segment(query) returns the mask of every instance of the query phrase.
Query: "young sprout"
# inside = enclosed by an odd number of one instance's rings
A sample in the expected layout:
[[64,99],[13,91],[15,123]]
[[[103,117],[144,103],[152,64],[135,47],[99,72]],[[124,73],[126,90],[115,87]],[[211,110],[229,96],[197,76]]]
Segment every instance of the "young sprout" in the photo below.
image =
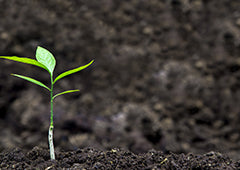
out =
[[38,45],[36,52],[36,60],[34,59],[20,57],[12,56],[0,56],[0,59],[6,59],[32,65],[43,68],[44,69],[48,71],[50,75],[50,87],[47,86],[41,82],[32,78],[17,74],[10,74],[17,77],[31,82],[42,87],[43,87],[49,91],[50,99],[50,122],[48,138],[50,151],[50,157],[53,161],[55,159],[55,155],[53,141],[53,127],[54,129],[53,122],[53,100],[57,97],[61,95],[69,93],[77,92],[79,91],[78,89],[74,90],[69,90],[58,93],[54,95],[53,91],[55,83],[59,80],[67,76],[80,71],[86,68],[91,65],[94,61],[94,60],[83,66],[78,67],[74,69],[64,72],[59,75],[54,79],[53,74],[56,63],[56,61],[53,55],[47,50],[39,46]]

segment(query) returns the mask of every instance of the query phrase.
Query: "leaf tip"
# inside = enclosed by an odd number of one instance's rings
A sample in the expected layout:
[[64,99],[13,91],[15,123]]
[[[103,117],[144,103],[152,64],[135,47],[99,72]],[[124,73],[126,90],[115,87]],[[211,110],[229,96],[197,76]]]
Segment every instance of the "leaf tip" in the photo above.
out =
[[36,50],[41,49],[43,49],[43,47],[39,46],[38,45]]

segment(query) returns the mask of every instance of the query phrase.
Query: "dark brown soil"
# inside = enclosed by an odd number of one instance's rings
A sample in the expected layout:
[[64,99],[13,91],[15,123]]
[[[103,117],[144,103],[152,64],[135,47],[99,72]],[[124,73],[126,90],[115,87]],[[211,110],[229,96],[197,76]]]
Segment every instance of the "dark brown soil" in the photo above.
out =
[[13,151],[3,154],[5,153],[0,154],[0,159],[1,163],[0,167],[4,169],[61,169],[63,168],[74,169],[140,169],[155,170],[159,169],[163,170],[167,169],[192,169],[196,170],[205,169],[236,169],[240,168],[240,163],[235,163],[225,156],[219,153],[214,152],[210,152],[206,154],[202,155],[184,154],[163,154],[162,152],[153,150],[143,154],[136,155],[129,151],[124,151],[117,149],[113,149],[109,151],[102,151],[91,148],[79,149],[75,151],[69,152],[61,152],[57,153],[56,160],[53,161],[49,160],[49,154],[47,149],[43,149],[36,147],[32,149],[32,150],[25,154],[19,149],[14,149]]
[[[54,139],[57,155],[57,161],[53,162],[49,161],[47,137],[49,122],[49,99],[47,91],[22,80],[10,76],[10,73],[17,73],[35,78],[47,84],[49,79],[47,73],[35,67],[2,60],[0,62],[0,134],[1,168],[49,168],[71,167],[91,169],[115,169],[138,169],[153,169],[164,168],[181,169],[185,168],[200,169],[221,169],[225,167],[231,169],[239,168],[240,150],[240,27],[240,1],[234,0],[218,0],[214,1],[202,0],[124,0],[78,0],[74,1],[58,0],[0,0],[0,55],[14,55],[34,58],[36,47],[40,45],[50,50],[55,56],[57,60],[56,75],[66,70],[85,64],[91,60],[95,60],[94,65],[80,73],[68,77],[57,83],[55,88],[56,92],[71,89],[81,89],[80,93],[60,97],[56,99],[54,106]],[[97,149],[86,149],[90,147]]]

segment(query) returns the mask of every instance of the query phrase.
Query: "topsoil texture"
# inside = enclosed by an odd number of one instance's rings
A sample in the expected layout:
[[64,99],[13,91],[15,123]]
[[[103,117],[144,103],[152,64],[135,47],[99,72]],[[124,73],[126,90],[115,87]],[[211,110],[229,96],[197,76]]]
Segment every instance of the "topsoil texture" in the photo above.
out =
[[[95,64],[80,73],[68,77],[57,83],[55,88],[56,92],[71,89],[81,89],[80,93],[63,96],[56,99],[54,107],[54,139],[58,161],[49,161],[47,135],[49,123],[49,98],[46,91],[19,79],[9,76],[12,72],[35,78],[48,85],[49,75],[40,69],[22,64],[0,60],[0,134],[1,168],[34,168],[47,169],[63,167],[115,169],[165,169],[182,169],[186,168],[199,169],[234,169],[239,168],[240,150],[240,19],[240,1],[234,0],[218,0],[214,1],[202,0],[130,0],[126,1],[118,0],[78,0],[74,1],[58,0],[0,0],[0,55],[10,55],[34,58],[35,50],[38,45],[45,47],[53,53],[57,60],[56,75],[64,71],[85,64],[94,58]],[[86,149],[92,147],[97,149]]]
[[153,150],[143,154],[134,154],[129,151],[124,151],[117,149],[113,149],[110,151],[101,151],[91,148],[79,149],[75,151],[71,152],[61,152],[57,153],[56,158],[58,160],[49,160],[49,153],[47,149],[43,149],[36,147],[32,149],[32,150],[25,154],[19,149],[16,149],[10,152],[6,153],[1,153],[0,156],[1,165],[0,166],[1,169],[43,169],[47,170],[52,169],[77,169],[81,170],[86,169],[103,169],[101,170],[110,169],[144,169],[149,170],[190,169],[194,170],[211,169],[240,169],[240,162],[234,162],[225,156],[224,157],[221,153],[211,152],[202,155],[188,154],[163,154],[162,152]]

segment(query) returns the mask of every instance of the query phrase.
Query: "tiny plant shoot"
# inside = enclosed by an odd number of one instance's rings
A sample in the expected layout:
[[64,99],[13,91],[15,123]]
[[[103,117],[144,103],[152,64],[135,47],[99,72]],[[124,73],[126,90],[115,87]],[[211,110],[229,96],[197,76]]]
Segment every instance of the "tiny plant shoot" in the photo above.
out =
[[10,74],[12,75],[25,80],[29,81],[46,89],[51,93],[49,93],[50,97],[50,124],[48,137],[50,152],[50,157],[53,161],[55,159],[55,155],[53,141],[53,127],[54,129],[53,122],[53,100],[57,97],[61,95],[74,92],[78,92],[80,90],[69,90],[58,93],[54,95],[53,91],[55,83],[61,79],[67,76],[80,71],[86,68],[92,64],[94,60],[83,66],[64,72],[59,75],[54,79],[53,76],[54,69],[56,64],[56,61],[53,55],[47,50],[39,46],[38,45],[36,52],[36,60],[34,59],[20,57],[12,56],[0,56],[0,59],[6,59],[36,66],[44,69],[47,70],[50,75],[50,87],[47,86],[39,81],[32,78],[17,74]]

